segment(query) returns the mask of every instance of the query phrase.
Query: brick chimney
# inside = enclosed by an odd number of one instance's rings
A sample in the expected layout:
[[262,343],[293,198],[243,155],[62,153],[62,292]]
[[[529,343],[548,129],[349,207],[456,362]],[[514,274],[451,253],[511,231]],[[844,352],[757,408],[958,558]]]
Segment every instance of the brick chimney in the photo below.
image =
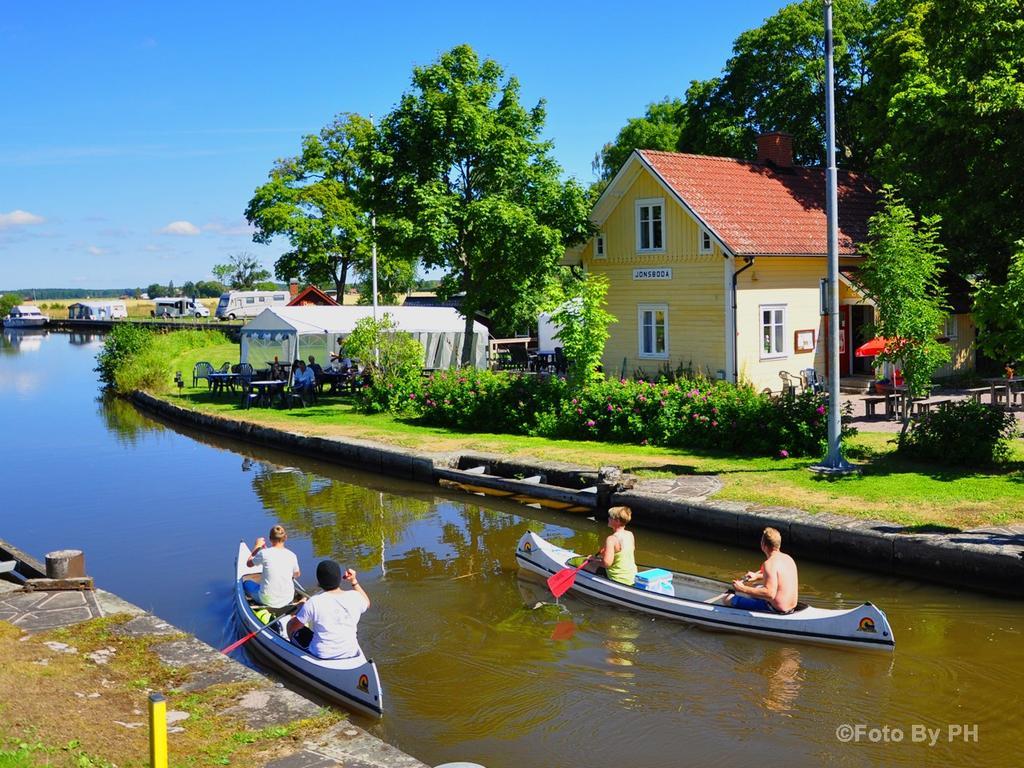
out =
[[792,136],[781,132],[771,132],[757,136],[757,163],[769,163],[779,168],[788,168],[793,166]]
[[297,278],[291,278],[289,281],[289,290],[290,296],[293,300],[297,296],[299,291]]

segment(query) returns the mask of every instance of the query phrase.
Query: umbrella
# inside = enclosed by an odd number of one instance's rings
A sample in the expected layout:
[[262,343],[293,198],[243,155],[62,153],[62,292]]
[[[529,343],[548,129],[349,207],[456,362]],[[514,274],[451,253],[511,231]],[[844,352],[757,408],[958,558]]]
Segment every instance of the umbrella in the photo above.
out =
[[855,350],[856,357],[872,357],[880,354],[885,351],[885,348],[892,343],[890,340],[880,337],[876,337],[863,344]]

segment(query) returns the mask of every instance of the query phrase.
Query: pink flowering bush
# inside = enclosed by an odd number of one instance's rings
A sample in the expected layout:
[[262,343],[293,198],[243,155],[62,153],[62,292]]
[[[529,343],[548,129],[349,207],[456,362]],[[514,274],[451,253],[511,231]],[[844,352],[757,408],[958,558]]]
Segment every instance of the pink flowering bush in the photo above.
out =
[[507,372],[465,370],[441,372],[419,382],[419,391],[404,401],[424,422],[463,430],[537,435],[567,439],[612,441],[770,456],[812,456],[822,453],[827,434],[827,410],[825,396],[811,392],[775,399],[760,394],[751,387],[695,377],[669,383],[626,380],[599,380],[575,392],[556,377],[539,377]]

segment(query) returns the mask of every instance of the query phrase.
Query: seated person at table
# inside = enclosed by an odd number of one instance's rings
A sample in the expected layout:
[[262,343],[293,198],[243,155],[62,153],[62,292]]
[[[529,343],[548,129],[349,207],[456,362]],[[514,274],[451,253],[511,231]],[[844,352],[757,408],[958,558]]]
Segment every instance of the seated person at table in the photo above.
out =
[[313,371],[306,366],[305,362],[301,360],[297,360],[292,375],[292,391],[296,392],[304,397],[312,393],[315,382],[315,377]]
[[[776,529],[769,527],[764,529],[760,545],[766,559],[760,570],[756,572],[748,572],[742,580],[735,580],[732,585],[735,593],[727,604],[739,609],[785,614],[791,613],[796,607],[798,602],[798,572],[794,559],[781,551],[781,535]],[[763,582],[761,586],[756,586],[759,582]]]
[[292,602],[294,595],[293,579],[299,578],[301,574],[296,555],[285,547],[287,536],[285,529],[279,524],[270,528],[269,537],[271,545],[268,549],[262,536],[257,539],[247,561],[247,567],[262,566],[262,581],[243,580],[243,587],[246,594],[261,604],[273,608],[280,608]]
[[[358,583],[356,571],[348,569],[342,574],[340,566],[331,559],[319,562],[317,569],[317,581],[323,592],[309,598],[290,621],[287,628],[292,641],[301,647],[306,648],[317,657],[325,659],[352,658],[361,654],[357,638],[357,627],[360,617],[371,604],[366,593]],[[348,581],[353,589],[344,591],[340,587],[342,580]]]
[[322,366],[321,366],[315,362],[315,358],[312,354],[308,358],[308,368],[314,372],[314,376],[319,376],[322,372]]

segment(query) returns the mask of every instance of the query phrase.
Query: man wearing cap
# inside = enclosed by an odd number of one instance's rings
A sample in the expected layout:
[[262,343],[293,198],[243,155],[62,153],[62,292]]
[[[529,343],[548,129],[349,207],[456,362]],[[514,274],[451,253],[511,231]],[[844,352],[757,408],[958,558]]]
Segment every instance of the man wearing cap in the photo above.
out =
[[[288,624],[288,633],[296,644],[306,648],[317,657],[325,659],[349,658],[358,656],[362,653],[357,640],[357,627],[360,617],[371,604],[366,593],[358,583],[356,571],[348,568],[343,574],[338,564],[332,560],[324,560],[318,564],[316,573],[318,583],[323,591],[307,600]],[[343,579],[352,586],[352,590],[342,590],[340,586]]]

